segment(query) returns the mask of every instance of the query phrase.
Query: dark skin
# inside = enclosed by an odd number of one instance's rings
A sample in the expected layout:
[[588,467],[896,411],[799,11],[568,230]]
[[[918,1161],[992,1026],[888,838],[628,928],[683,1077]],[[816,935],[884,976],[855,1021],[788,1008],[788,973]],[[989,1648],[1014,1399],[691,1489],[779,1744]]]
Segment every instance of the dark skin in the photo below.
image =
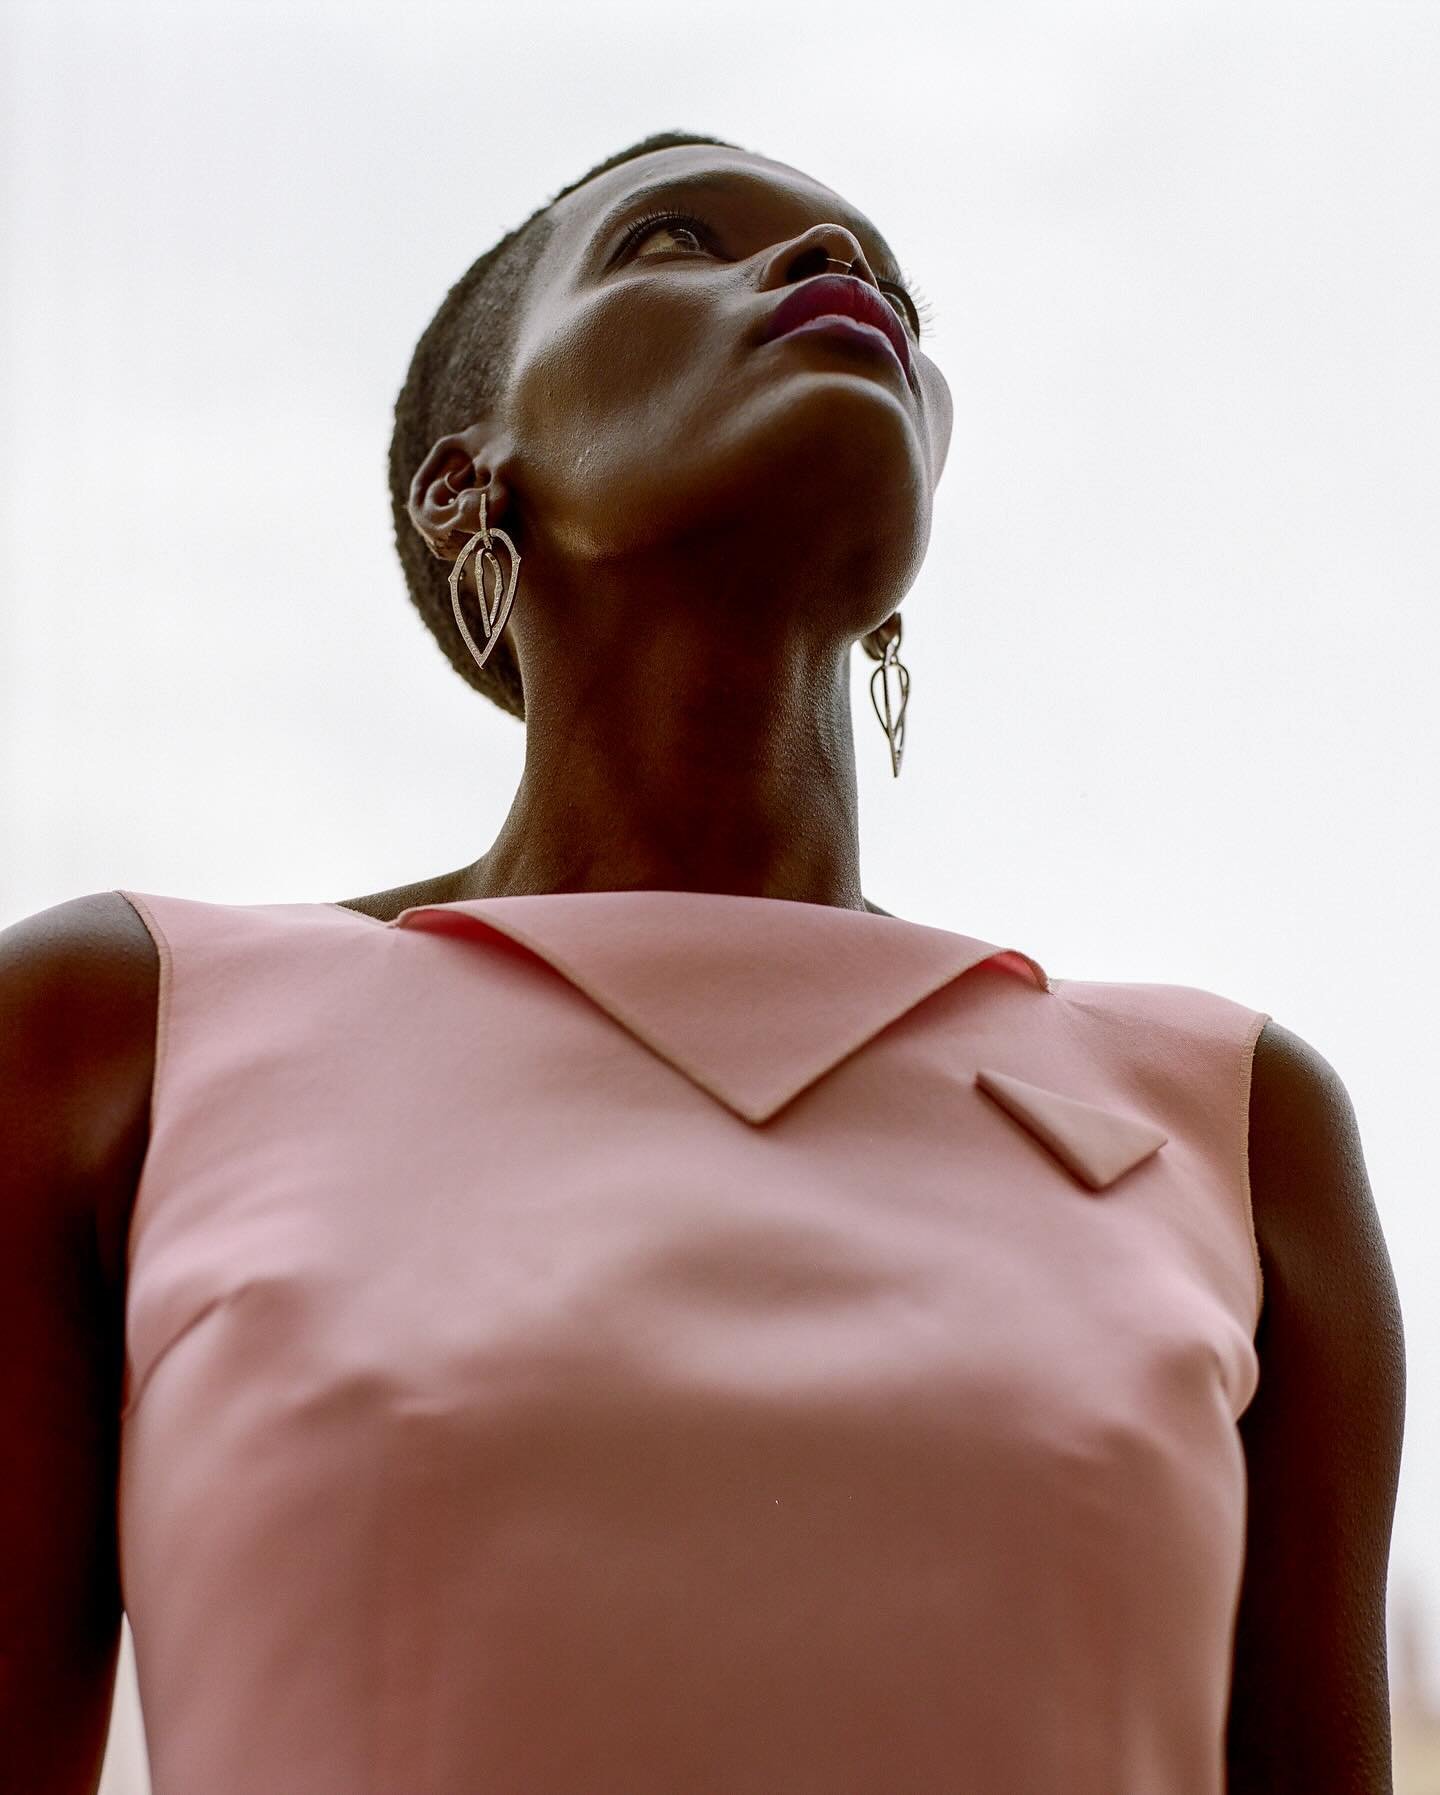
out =
[[[948,383],[919,342],[890,251],[871,224],[829,189],[785,164],[713,146],[685,145],[640,156],[585,184],[556,204],[556,233],[534,275],[502,408],[437,441],[414,476],[409,509],[414,526],[447,567],[480,525],[480,494],[523,558],[508,630],[526,691],[526,757],[520,785],[498,837],[475,862],[349,906],[391,916],[407,902],[593,890],[705,890],[875,910],[862,893],[849,669],[855,642],[890,621],[922,565],[953,420]],[[912,374],[829,333],[759,341],[767,317],[795,284],[833,269],[829,257],[878,289],[909,333]],[[612,261],[627,226],[652,211],[693,212],[710,228],[658,224]],[[467,619],[478,640],[473,560],[466,565]],[[694,186],[694,176],[726,175],[728,192]],[[678,183],[672,193],[637,197],[658,180]]]
[[[639,888],[716,890],[862,907],[846,663],[853,641],[891,615],[922,557],[950,428],[949,390],[922,352],[913,389],[827,337],[751,352],[745,325],[790,282],[883,246],[847,226],[835,197],[781,166],[689,145],[624,165],[559,203],[567,221],[534,292],[505,426],[482,420],[436,448],[417,475],[415,523],[447,555],[479,521],[474,485],[458,503],[438,490],[447,466],[491,482],[493,523],[522,495],[524,568],[513,624],[529,708],[525,777],[500,837],[472,866],[350,904],[388,920],[409,904],[526,892]],[[7,1184],[0,1229],[0,1432],[14,1447],[0,1493],[1,1765],[33,1795],[81,1795],[97,1786],[109,1718],[123,1611],[116,1526],[128,1225],[148,1142],[161,967],[150,933],[123,897],[106,890],[56,905],[0,931],[0,1134]],[[1299,1037],[1269,1021],[1255,1049],[1249,1111],[1249,1186],[1267,1296],[1256,1339],[1261,1384],[1240,1422],[1248,1488],[1246,1551],[1225,1742],[1226,1795],[1389,1795],[1392,1786],[1385,1629],[1386,1574],[1406,1405],[1403,1321],[1349,1097],[1332,1067]],[[603,279],[580,261],[600,208],[654,170],[724,163],[762,177],[743,207],[668,202],[716,219],[727,256],[674,245]],[[643,319],[646,353],[622,360]]]

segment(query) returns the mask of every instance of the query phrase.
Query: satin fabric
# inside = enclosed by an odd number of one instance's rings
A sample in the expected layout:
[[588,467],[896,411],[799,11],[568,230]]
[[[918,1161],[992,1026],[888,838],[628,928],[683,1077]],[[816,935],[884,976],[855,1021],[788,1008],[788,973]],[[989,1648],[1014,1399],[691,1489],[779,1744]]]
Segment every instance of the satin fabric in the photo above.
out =
[[119,1518],[122,1576],[157,1795],[1218,1795],[1244,1543],[1245,1465],[1236,1423],[1255,1393],[1261,1283],[1245,1157],[1251,1053],[1266,1014],[1192,986],[1057,981],[1029,954],[927,924],[785,900],[654,891],[553,894],[412,907],[389,924],[328,904],[229,905],[126,891],[162,956],[152,1128],[130,1231]]

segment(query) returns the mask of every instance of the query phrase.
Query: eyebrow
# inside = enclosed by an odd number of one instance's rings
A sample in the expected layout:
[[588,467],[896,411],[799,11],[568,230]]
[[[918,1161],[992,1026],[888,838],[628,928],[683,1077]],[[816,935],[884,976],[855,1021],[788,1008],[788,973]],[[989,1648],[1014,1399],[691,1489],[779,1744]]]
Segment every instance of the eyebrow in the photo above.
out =
[[[678,197],[693,192],[733,199],[774,195],[775,190],[760,177],[719,170],[712,170],[660,180],[632,192],[608,211],[597,223],[592,234],[592,244],[599,245],[630,212],[653,200]],[[865,221],[852,213],[841,213],[839,217],[861,241],[868,238],[874,242],[886,274],[899,279],[898,262],[881,236]]]

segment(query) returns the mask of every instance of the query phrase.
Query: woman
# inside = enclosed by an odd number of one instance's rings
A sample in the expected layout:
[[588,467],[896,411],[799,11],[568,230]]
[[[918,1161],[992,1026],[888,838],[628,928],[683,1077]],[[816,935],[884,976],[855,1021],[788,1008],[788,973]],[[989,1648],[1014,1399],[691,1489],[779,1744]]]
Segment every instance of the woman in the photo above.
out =
[[409,591],[455,667],[527,726],[524,777],[496,841],[464,868],[344,903],[219,904],[119,890],[62,903],[0,933],[7,1432],[1,1784],[43,1791],[91,1790],[103,1750],[122,1603],[133,1627],[155,1795],[786,1792],[1180,1795],[1389,1787],[1383,1587],[1404,1410],[1399,1307],[1344,1088],[1321,1056],[1262,1012],[1194,987],[1057,981],[1028,953],[892,917],[862,895],[846,659],[858,639],[881,661],[874,704],[898,773],[909,680],[898,659],[901,602],[921,565],[951,430],[951,397],[890,252],[870,222],[816,180],[720,140],[666,133],[623,152],[556,197],[461,278],[421,340],[397,405],[391,489]]

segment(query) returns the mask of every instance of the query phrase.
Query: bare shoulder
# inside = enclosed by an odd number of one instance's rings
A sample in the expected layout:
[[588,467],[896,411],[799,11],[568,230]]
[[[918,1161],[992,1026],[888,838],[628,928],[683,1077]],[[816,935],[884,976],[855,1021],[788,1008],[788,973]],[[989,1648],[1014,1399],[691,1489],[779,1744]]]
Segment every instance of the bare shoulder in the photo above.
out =
[[143,922],[117,891],[72,899],[0,928],[0,1365],[0,1435],[8,1449],[0,1491],[0,1578],[6,1629],[0,1690],[0,1779],[7,1790],[79,1791],[97,1788],[107,1740],[123,1608],[117,1528],[117,1490],[124,1354],[123,1232],[144,1152],[159,959]]
[[1331,1061],[1303,1038],[1271,1020],[1257,1039],[1252,1073],[1249,1154],[1252,1204],[1266,1292],[1255,1344],[1261,1371],[1255,1397],[1238,1422],[1247,1468],[1247,1530],[1227,1739],[1227,1788],[1235,1795],[1387,1795],[1391,1787],[1386,1621],[1387,1569],[1404,1431],[1406,1368],[1401,1307],[1349,1092]]
[[1266,1245],[1277,1259],[1277,1273],[1285,1274],[1285,1257],[1325,1236],[1383,1251],[1384,1242],[1369,1182],[1353,1101],[1338,1071],[1309,1041],[1271,1019],[1265,1023],[1255,1045],[1251,1078],[1249,1155],[1256,1228],[1264,1262]]
[[1349,1091],[1333,1064],[1304,1038],[1270,1020],[1256,1041],[1251,1082],[1249,1156],[1252,1204],[1266,1287],[1262,1332],[1273,1301],[1276,1326],[1323,1328],[1338,1350],[1346,1345],[1376,1356],[1369,1373],[1403,1389],[1403,1327],[1387,1244],[1369,1177],[1357,1115]]
[[92,1204],[106,1278],[117,1280],[122,1269],[129,1208],[145,1151],[154,1067],[160,959],[149,929],[118,890],[76,897],[22,918],[0,930],[0,1037],[9,1044],[4,1056],[12,1127],[26,1127],[32,1145],[41,1129],[55,1185]]

